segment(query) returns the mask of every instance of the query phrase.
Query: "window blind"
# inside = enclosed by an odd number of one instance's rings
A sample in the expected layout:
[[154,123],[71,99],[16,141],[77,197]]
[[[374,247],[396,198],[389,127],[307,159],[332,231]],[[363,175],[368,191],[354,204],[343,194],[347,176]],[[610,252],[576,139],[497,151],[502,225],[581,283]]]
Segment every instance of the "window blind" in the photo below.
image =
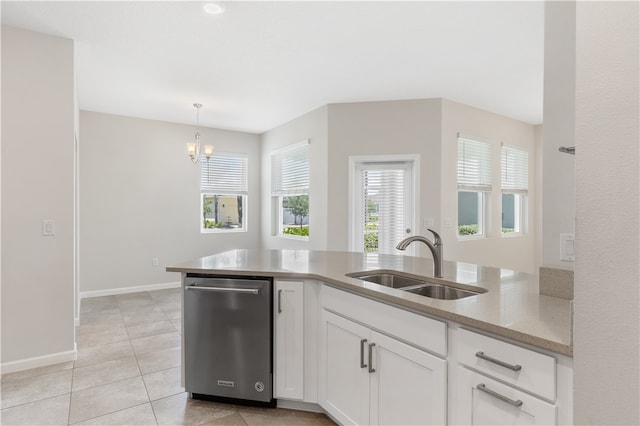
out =
[[502,193],[528,193],[528,152],[522,149],[506,146],[502,146],[501,159],[501,171]]
[[378,233],[378,247],[377,252],[383,254],[391,254],[396,252],[395,245],[404,238],[405,222],[405,202],[405,183],[406,168],[386,169],[366,169],[362,170],[362,201],[363,222],[362,227],[365,236],[372,233]]
[[458,157],[457,168],[458,190],[481,191],[487,192],[492,190],[491,180],[492,171],[491,164],[491,144],[464,138],[458,138]]
[[217,153],[208,160],[202,155],[200,160],[201,168],[201,192],[205,192],[218,194],[248,195],[248,156],[244,154],[221,153]]
[[277,196],[299,195],[308,194],[309,188],[309,143],[306,141],[272,153],[271,158],[271,177],[272,195]]

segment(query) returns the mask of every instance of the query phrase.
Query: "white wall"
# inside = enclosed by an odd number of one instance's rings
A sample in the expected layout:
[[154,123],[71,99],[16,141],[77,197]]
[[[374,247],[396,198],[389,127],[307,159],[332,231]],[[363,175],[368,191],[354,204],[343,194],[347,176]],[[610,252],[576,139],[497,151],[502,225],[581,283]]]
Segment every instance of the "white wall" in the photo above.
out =
[[[422,217],[432,217],[435,223],[434,229],[439,230],[440,206],[440,99],[435,99],[419,100],[372,102],[336,104],[329,105],[329,203],[331,221],[328,225],[328,250],[348,250],[349,232],[349,161],[349,156],[415,154],[420,155],[420,193],[418,202],[419,210],[414,234],[427,235],[423,225]],[[430,251],[421,245],[417,245],[425,255],[431,256]]]
[[[442,100],[442,236],[445,243],[445,258],[448,259],[510,269],[532,273],[536,272],[536,215],[536,179],[529,179],[528,231],[525,235],[515,236],[501,236],[501,194],[499,184],[501,180],[500,159],[501,152],[500,143],[525,148],[529,153],[529,170],[536,171],[536,126],[448,100]],[[457,239],[457,140],[458,134],[478,138],[493,145],[493,178],[494,186],[491,196],[491,232],[486,238],[477,238]],[[445,226],[448,221],[452,226]]]
[[[200,165],[194,165],[186,154],[186,142],[193,139],[196,128],[192,126],[91,112],[80,111],[80,292],[85,293],[107,291],[115,289],[180,281],[179,274],[165,272],[165,266],[179,262],[235,248],[256,248],[260,246],[260,151],[258,135],[206,128],[200,128],[203,144],[213,144],[214,151],[247,153],[249,163],[249,191],[246,233],[200,233],[200,198],[199,193]],[[159,258],[160,267],[151,266],[153,257]]]
[[557,151],[560,146],[576,146],[575,129],[575,14],[576,3],[570,1],[552,2],[548,0],[545,4],[545,53],[543,151],[542,158],[543,164],[542,175],[543,179],[542,200],[542,266],[566,269],[573,269],[573,262],[560,260],[560,233],[575,233],[575,156]]
[[[330,171],[327,161],[327,106],[324,106],[266,132],[261,135],[262,175],[261,187],[262,193],[262,243],[264,248],[271,249],[300,249],[327,250],[327,225],[328,209],[327,176]],[[297,143],[308,139],[310,143],[309,227],[310,231],[309,239],[305,240],[276,236],[276,218],[271,195],[271,152],[283,147]]]
[[574,420],[576,424],[640,424],[640,282],[639,218],[640,214],[639,160],[640,130],[640,67],[639,63],[640,13],[638,2],[578,2],[576,9],[576,163],[576,233],[574,368]]
[[[3,372],[73,359],[75,355],[74,340],[74,293],[73,270],[74,219],[73,210],[74,182],[74,65],[73,41],[3,26],[2,31],[2,234],[2,364]],[[55,236],[42,236],[42,219],[55,220]]]

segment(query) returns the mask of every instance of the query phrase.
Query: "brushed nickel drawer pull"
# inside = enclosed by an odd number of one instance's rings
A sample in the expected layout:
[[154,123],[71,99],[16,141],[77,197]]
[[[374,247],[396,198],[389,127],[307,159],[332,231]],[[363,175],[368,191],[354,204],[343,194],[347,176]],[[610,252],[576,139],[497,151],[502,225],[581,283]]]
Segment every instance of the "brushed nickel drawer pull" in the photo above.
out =
[[369,373],[373,373],[376,371],[373,367],[373,359],[372,361],[373,355],[373,347],[375,347],[375,343],[371,343],[367,346],[369,346],[369,350],[368,357],[369,367],[368,371]]
[[279,289],[277,294],[278,296],[278,312],[279,314],[282,313],[281,299],[282,291],[284,290],[280,289]]
[[364,347],[367,341],[367,339],[362,339],[360,342],[360,368],[365,368],[368,366],[367,365],[364,361]]
[[514,400],[507,397],[487,388],[484,383],[479,383],[476,387],[478,390],[488,394],[494,397],[515,407],[520,407],[524,404],[522,400]]
[[509,364],[492,357],[485,355],[484,352],[480,351],[476,352],[475,356],[479,358],[487,361],[516,372],[520,371],[523,367],[521,365],[517,365]]

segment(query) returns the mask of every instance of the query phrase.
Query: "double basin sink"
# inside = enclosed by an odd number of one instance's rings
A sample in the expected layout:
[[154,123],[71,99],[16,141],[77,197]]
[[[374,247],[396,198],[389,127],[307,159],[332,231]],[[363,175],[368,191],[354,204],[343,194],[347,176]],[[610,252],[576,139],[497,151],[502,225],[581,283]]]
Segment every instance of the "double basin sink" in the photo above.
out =
[[413,278],[390,272],[386,272],[366,271],[346,274],[347,276],[361,280],[375,283],[380,285],[397,289],[432,298],[444,300],[454,300],[479,295],[488,291],[479,287],[475,290],[464,289],[438,282],[438,283],[429,281],[425,278]]

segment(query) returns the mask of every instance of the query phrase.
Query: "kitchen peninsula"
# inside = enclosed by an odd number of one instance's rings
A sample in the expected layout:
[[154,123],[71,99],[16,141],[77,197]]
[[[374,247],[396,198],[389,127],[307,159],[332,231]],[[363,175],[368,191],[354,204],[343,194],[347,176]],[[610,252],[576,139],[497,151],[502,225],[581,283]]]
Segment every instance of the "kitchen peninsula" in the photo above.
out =
[[[170,266],[166,271],[182,273],[183,285],[188,277],[273,278],[274,342],[274,396],[281,407],[323,410],[340,424],[512,424],[526,420],[530,424],[572,424],[572,316],[571,301],[538,294],[538,276],[515,271],[456,262],[444,261],[443,279],[433,278],[433,262],[428,258],[346,252],[291,250],[257,250],[237,249]],[[346,275],[365,271],[386,272],[470,290],[479,290],[479,294],[455,300],[441,300],[351,277]]]
[[166,271],[187,273],[262,276],[289,279],[314,279],[338,288],[422,313],[453,321],[566,355],[572,356],[570,301],[539,294],[537,276],[519,272],[457,262],[444,261],[444,280],[484,288],[487,292],[469,299],[451,300],[438,300],[371,283],[348,277],[348,273],[379,270],[404,272],[411,275],[433,277],[432,260],[418,257],[342,252],[295,250],[255,250],[237,249],[197,259],[168,267]]

